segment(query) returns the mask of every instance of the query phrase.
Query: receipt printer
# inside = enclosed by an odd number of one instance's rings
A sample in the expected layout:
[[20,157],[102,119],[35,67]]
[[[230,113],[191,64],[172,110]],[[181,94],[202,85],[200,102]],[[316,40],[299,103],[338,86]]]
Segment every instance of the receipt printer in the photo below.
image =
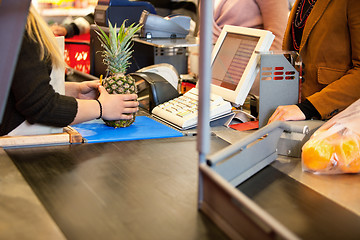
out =
[[134,73],[129,74],[135,79],[137,88],[138,100],[141,107],[151,112],[154,107],[162,103],[166,102],[179,96],[179,91],[178,93],[177,87],[179,79],[179,76],[176,70],[173,66],[169,64],[164,63],[162,64],[158,64],[143,68]]
[[148,2],[144,1],[117,0],[99,0],[97,6],[95,7],[94,18],[95,22],[100,26],[104,26],[108,27],[108,19],[114,26],[115,22],[119,27],[125,19],[127,19],[126,26],[128,26],[134,23],[138,23],[141,16],[143,9],[153,14],[157,14],[156,13],[154,6]]
[[152,14],[145,10],[144,10],[141,15],[139,22],[143,25],[140,36],[147,39],[154,38],[185,38],[189,34],[190,28],[190,24],[191,18],[187,16],[179,15],[169,16],[164,18],[160,16]]

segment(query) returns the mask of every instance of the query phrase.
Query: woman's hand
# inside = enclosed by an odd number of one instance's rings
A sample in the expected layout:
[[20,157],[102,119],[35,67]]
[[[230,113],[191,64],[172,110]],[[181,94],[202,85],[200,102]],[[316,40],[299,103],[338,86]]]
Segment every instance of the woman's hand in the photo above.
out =
[[98,90],[100,85],[100,81],[99,80],[95,80],[93,81],[86,81],[79,83],[78,87],[78,91],[77,98],[80,99],[89,99],[89,100],[98,98],[99,92]]
[[305,120],[306,117],[305,116],[298,106],[294,105],[287,105],[285,106],[279,106],[272,115],[269,119],[268,124],[274,121],[278,121],[297,120]]
[[106,90],[103,86],[99,86],[100,95],[98,99],[102,105],[102,118],[106,120],[116,120],[121,119],[128,120],[133,118],[132,113],[138,112],[138,107],[139,103],[138,103],[136,94],[108,94]]
[[[77,83],[72,83],[66,84],[66,89],[67,95],[72,96],[70,93],[75,93],[82,97],[82,99],[77,99],[78,107],[77,114],[72,124],[75,124],[87,121],[92,120],[99,117],[101,113],[103,119],[108,120],[117,120],[121,119],[128,120],[132,119],[133,115],[131,113],[137,112],[139,103],[138,103],[136,94],[109,94],[104,87],[100,85],[99,81],[87,81],[89,82]],[[98,102],[94,100],[97,99],[100,101],[102,109],[101,110]],[[100,95],[98,99],[97,96],[99,91]],[[96,85],[99,88],[95,89]],[[96,92],[96,98],[94,96]],[[83,99],[86,97],[88,99]]]
[[93,81],[84,81],[79,83],[77,82],[66,82],[65,85],[65,93],[67,96],[71,96],[77,99],[94,100],[99,96],[99,92],[98,89],[100,85],[100,81],[99,80],[95,80]]

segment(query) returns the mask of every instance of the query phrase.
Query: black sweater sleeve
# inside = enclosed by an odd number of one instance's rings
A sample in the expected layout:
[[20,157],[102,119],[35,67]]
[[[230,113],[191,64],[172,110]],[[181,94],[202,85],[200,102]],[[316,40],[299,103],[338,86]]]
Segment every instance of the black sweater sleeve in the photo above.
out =
[[[64,26],[67,32],[66,36],[64,37],[69,38],[70,38],[80,34],[80,30],[76,23],[73,22],[69,24],[65,24]],[[84,18],[90,25],[93,24],[94,24],[94,14],[92,13],[89,14],[85,16],[80,18]]]
[[8,133],[19,125],[25,120],[31,123],[38,123],[58,127],[63,127],[69,125],[74,119],[77,113],[77,103],[76,99],[58,94],[50,84],[50,78],[51,66],[44,61],[40,61],[39,52],[37,44],[25,36],[21,48],[10,91],[9,96],[4,115],[4,118],[0,126],[0,134],[3,135]]
[[306,118],[306,120],[313,119],[313,118],[317,119],[321,119],[321,115],[320,114],[310,101],[307,98],[304,102],[297,104],[297,105],[304,114]]

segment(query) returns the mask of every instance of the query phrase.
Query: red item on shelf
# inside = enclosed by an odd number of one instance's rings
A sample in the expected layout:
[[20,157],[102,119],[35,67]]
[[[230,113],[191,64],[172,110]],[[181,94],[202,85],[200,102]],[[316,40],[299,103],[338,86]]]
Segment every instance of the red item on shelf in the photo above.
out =
[[84,35],[74,36],[75,37],[65,39],[65,51],[64,55],[66,64],[70,67],[85,73],[90,73],[90,34],[82,34]]

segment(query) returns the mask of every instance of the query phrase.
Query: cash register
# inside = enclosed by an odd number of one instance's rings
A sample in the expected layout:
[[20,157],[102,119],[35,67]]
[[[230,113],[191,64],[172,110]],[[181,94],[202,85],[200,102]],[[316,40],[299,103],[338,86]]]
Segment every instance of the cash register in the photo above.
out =
[[117,23],[119,26],[127,18],[127,26],[133,23],[137,23],[139,20],[143,10],[145,10],[153,14],[156,14],[155,8],[151,3],[144,1],[115,0],[99,0],[94,12],[94,19],[98,26],[108,26],[108,20],[113,23]]
[[[108,21],[119,26],[127,19],[126,24],[127,26],[133,23],[139,23],[143,25],[143,29],[139,36],[134,38],[133,47],[134,51],[130,60],[131,64],[128,70],[128,74],[148,66],[158,64],[165,63],[173,65],[179,74],[184,74],[188,72],[187,47],[197,46],[195,38],[185,38],[189,34],[190,24],[190,18],[182,15],[163,17],[156,15],[155,9],[149,2],[121,0],[99,0],[98,4],[95,9],[94,19],[97,25],[102,28],[104,32],[108,32]],[[96,25],[91,25],[90,34],[90,74],[95,76],[106,75],[106,67],[102,62],[102,57],[99,53],[102,49],[95,32],[98,29]]]

